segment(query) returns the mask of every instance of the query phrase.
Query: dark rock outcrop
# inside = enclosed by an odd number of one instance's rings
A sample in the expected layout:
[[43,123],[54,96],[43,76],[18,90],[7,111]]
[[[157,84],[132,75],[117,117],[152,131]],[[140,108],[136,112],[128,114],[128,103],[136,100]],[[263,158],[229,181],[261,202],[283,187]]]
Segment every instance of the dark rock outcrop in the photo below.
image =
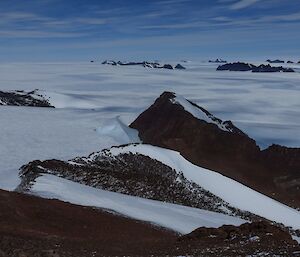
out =
[[262,72],[296,72],[291,68],[285,68],[281,66],[279,67],[275,67],[268,65],[260,64],[262,65],[256,66],[252,64],[238,62],[236,63],[230,63],[222,65],[221,65],[216,69],[219,71],[225,70],[232,71],[243,71]]
[[111,60],[106,60],[101,63],[104,65],[112,65],[116,66],[117,64],[115,61]]
[[8,92],[0,91],[0,106],[2,105],[15,106],[22,106],[41,107],[53,107],[45,97],[37,93],[37,90],[26,92],[21,90],[17,90],[15,91],[10,91]]
[[287,61],[288,64],[293,64],[295,62],[291,61]]
[[175,69],[179,69],[182,70],[187,69],[185,67],[180,64],[177,64],[175,67]]
[[174,69],[172,65],[168,64],[164,64],[162,68],[165,69],[170,69],[170,70]]
[[218,59],[214,60],[209,60],[209,63],[227,63],[227,61],[221,59]]
[[269,59],[265,62],[272,63],[285,63],[285,61],[277,59],[275,60],[271,60]]
[[[194,249],[198,245],[205,245],[210,250],[211,256],[273,256],[277,255],[284,256],[293,256],[299,248],[298,243],[292,239],[289,233],[276,226],[264,221],[259,222],[246,223],[239,226],[225,225],[218,228],[210,228],[202,227],[195,230],[189,234],[181,236],[178,240],[180,242],[179,249],[181,245],[189,245],[190,249]],[[195,253],[199,254],[204,253],[196,249]],[[256,251],[257,255],[253,255]]]
[[147,68],[165,69],[173,70],[174,69],[186,69],[181,64],[177,64],[174,68],[171,64],[166,64],[162,65],[157,62],[146,62],[148,61],[140,62],[124,62],[118,61],[118,62],[110,60],[110,61],[107,60],[101,63],[106,65],[121,66],[141,66]]
[[[272,198],[296,208],[300,208],[300,175],[299,171],[300,161],[300,150],[291,148],[271,147],[263,151],[260,150],[255,141],[237,128],[229,121],[224,122],[215,117],[210,119],[209,112],[202,108],[191,102],[189,107],[200,113],[204,118],[198,118],[188,111],[177,101],[175,93],[165,92],[129,126],[138,130],[141,140],[146,143],[178,151],[187,159],[196,165],[216,171],[226,176],[234,179]],[[223,124],[228,124],[225,130]]]
[[252,71],[253,72],[296,72],[291,68],[285,68],[281,66],[279,67],[273,67],[269,65],[264,65],[262,64],[258,66],[253,68]]
[[217,68],[218,71],[224,70],[235,71],[249,71],[253,69],[254,65],[246,63],[238,62],[234,63],[230,63],[222,65]]

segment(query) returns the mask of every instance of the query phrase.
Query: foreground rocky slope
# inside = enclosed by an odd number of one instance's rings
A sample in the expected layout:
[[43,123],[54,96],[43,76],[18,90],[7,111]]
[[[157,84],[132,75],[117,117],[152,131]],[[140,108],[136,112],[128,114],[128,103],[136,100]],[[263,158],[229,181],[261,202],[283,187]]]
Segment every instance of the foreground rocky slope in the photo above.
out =
[[[199,228],[189,234],[183,236],[178,240],[190,248],[193,255],[200,256],[299,256],[300,254],[298,244],[286,233],[278,227],[270,225],[269,223],[260,221],[262,222],[247,223],[237,227],[235,226],[225,225],[219,228]],[[206,250],[197,248],[200,245],[206,245],[207,249]]]
[[48,200],[26,195],[0,190],[0,257],[72,257],[113,256],[234,256],[242,255],[261,256],[279,255],[284,256],[297,256],[300,252],[300,247],[286,232],[275,226],[264,222],[259,222],[251,224],[245,224],[238,227],[232,226],[224,226],[214,229],[200,228],[187,235],[181,236],[172,232],[108,212],[96,209],[79,206],[55,200]]
[[8,92],[0,91],[0,105],[22,106],[43,107],[53,107],[45,97],[40,94],[38,94],[37,90],[27,92],[19,90],[20,91],[16,90],[17,91],[10,91]]
[[73,205],[55,200],[48,200],[26,195],[19,194],[0,190],[0,257],[64,257],[116,256],[118,255],[141,256],[146,252],[147,255],[152,252],[156,252],[175,241],[177,237],[175,233],[144,223],[133,220],[114,214],[91,208]]
[[179,151],[182,155],[194,164],[213,170],[238,181],[266,195],[291,206],[298,208],[300,207],[300,148],[290,148],[279,146],[273,146],[263,151],[261,151],[254,140],[250,138],[229,121],[223,121],[215,117],[203,108],[172,93],[168,92],[164,92],[155,102],[152,106],[140,115],[129,127],[139,130],[139,135],[143,142],[154,145]]

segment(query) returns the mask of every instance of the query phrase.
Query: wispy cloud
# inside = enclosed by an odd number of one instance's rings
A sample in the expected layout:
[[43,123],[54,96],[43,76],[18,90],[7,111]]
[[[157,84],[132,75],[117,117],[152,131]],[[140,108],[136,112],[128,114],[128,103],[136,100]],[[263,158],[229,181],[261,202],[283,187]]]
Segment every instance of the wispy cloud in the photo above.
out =
[[87,34],[81,33],[75,33],[67,32],[69,33],[61,32],[56,32],[37,30],[0,30],[0,37],[11,38],[21,38],[28,39],[47,38],[68,38],[81,37],[86,35]]
[[[227,42],[235,42],[239,39],[247,38],[241,42],[245,45],[248,41],[261,43],[269,42],[268,46],[276,44],[282,39],[291,38],[290,42],[296,42],[299,37],[295,31],[300,24],[300,3],[294,0],[212,0],[208,1],[202,0],[169,0],[135,1],[79,1],[74,7],[71,0],[47,0],[43,1],[35,0],[29,0],[25,2],[17,0],[10,0],[11,2],[0,1],[0,33],[1,49],[8,48],[11,52],[14,45],[31,47],[33,43],[44,49],[60,49],[60,45],[68,49],[70,45],[79,45],[81,49],[88,52],[89,47],[93,47],[93,54],[103,48],[112,49],[117,52],[122,52],[123,47],[128,48],[151,51],[160,51],[163,46],[165,52],[172,48],[180,48],[186,46],[196,47],[200,42],[205,47],[211,47],[213,40],[217,49],[219,45],[231,47]],[[274,38],[279,38],[275,43]],[[74,51],[75,56],[78,51]]]
[[238,10],[246,8],[251,6],[261,1],[262,0],[239,0],[239,1],[235,3],[230,6],[230,9],[234,10]]
[[165,0],[157,2],[157,4],[162,5],[166,5],[181,4],[186,3],[192,1],[190,0]]
[[105,25],[109,22],[107,18],[91,17],[50,17],[30,12],[9,12],[5,13],[0,13],[1,17],[0,22],[0,36],[4,38],[65,38],[85,36],[88,34],[83,31],[90,29],[90,26],[98,27],[99,26]]
[[300,12],[295,12],[297,13],[293,13],[282,15],[273,15],[265,16],[260,19],[260,21],[266,21],[271,22],[284,21],[291,22],[296,21],[300,21]]

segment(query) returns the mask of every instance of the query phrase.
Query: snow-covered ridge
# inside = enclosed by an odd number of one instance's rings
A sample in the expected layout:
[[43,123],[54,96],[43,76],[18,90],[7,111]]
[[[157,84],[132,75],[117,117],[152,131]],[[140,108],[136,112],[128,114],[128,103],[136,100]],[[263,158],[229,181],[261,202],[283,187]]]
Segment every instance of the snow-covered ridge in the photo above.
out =
[[126,153],[112,156],[109,151],[104,150],[99,154],[93,154],[91,157],[85,158],[78,157],[69,161],[52,160],[40,161],[33,161],[21,167],[20,172],[21,182],[15,191],[22,192],[30,191],[32,185],[37,177],[47,174],[54,175],[78,183],[100,189],[129,195],[154,200],[187,206],[220,213],[241,218],[247,220],[257,220],[256,215],[234,208],[220,198],[205,190],[198,185],[186,179],[183,174],[156,160],[144,155]]
[[168,228],[181,233],[188,233],[197,228],[202,226],[209,227],[219,227],[225,224],[239,225],[247,221],[239,218],[204,210],[173,204],[136,197],[126,195],[93,188],[51,175],[44,175],[36,179],[37,180],[32,187],[31,192],[44,198],[57,199],[79,205],[97,207],[113,211],[132,218],[148,222]]
[[[211,171],[192,164],[181,156],[178,152],[144,144],[135,144],[122,147],[114,147],[108,150],[106,154],[109,154],[113,156],[126,153],[141,154],[148,156],[163,163],[179,172],[181,171],[187,179],[194,182],[206,190],[219,197],[230,204],[232,206],[241,210],[247,211],[278,223],[281,223],[294,229],[300,229],[300,212],[276,201],[241,184],[216,172]],[[97,158],[97,153],[95,153],[88,158],[94,159]]]
[[173,104],[177,104],[182,106],[185,110],[191,114],[196,118],[204,121],[208,123],[211,123],[217,125],[219,129],[223,130],[224,131],[231,132],[235,131],[232,128],[231,124],[227,121],[223,121],[217,118],[213,115],[204,109],[192,103],[183,97],[175,94],[174,93],[175,97],[170,99],[170,100]]

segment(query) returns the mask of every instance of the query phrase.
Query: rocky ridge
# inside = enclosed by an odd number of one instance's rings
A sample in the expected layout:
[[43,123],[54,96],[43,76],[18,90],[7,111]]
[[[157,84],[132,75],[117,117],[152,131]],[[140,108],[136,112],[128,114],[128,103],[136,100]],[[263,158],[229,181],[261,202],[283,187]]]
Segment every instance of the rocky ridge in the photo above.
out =
[[269,65],[260,64],[262,65],[257,66],[252,64],[240,62],[236,62],[234,63],[228,63],[217,67],[217,71],[222,71],[226,70],[231,71],[250,71],[258,73],[267,72],[296,72],[291,68],[285,68],[281,66],[279,67],[274,67],[268,64]]
[[226,63],[228,62],[222,59],[218,59],[218,58],[215,60],[209,60],[209,63]]
[[35,161],[29,163],[21,168],[20,174],[22,182],[16,191],[25,192],[29,191],[36,178],[44,174],[52,174],[79,183],[101,189],[149,199],[183,205],[240,217],[249,220],[260,220],[261,218],[248,212],[242,211],[231,206],[226,202],[194,183],[186,179],[182,173],[178,172],[166,165],[145,155],[128,153],[115,156],[111,155],[110,150],[104,150],[98,153],[94,153],[87,157],[79,157],[66,162],[57,160]]
[[161,64],[157,62],[149,62],[145,61],[141,62],[125,62],[109,60],[105,60],[105,61],[101,63],[105,65],[120,66],[141,66],[147,68],[163,69],[167,69],[171,70],[176,69],[182,70],[186,69],[185,67],[180,64],[175,65],[177,66],[173,66],[170,64]]
[[277,59],[276,60],[272,60],[268,59],[267,61],[266,59],[266,62],[271,63],[285,63],[285,61]]
[[23,106],[42,107],[53,107],[46,98],[42,95],[38,93],[38,90],[34,90],[29,92],[26,92],[22,90],[14,90],[16,91],[11,91],[3,92],[5,91],[0,91],[0,105],[9,106]]

